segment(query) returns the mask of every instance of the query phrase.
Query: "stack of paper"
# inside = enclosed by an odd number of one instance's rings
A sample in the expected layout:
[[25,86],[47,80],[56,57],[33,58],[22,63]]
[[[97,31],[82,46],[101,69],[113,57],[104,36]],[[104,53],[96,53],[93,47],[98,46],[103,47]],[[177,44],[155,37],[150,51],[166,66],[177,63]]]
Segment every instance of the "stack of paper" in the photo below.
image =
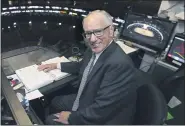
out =
[[[18,76],[29,92],[35,90],[52,83],[54,81],[60,80],[61,79],[69,75],[68,73],[62,72],[58,69],[52,70],[48,72],[40,71],[38,71],[38,65],[34,64],[34,65],[29,66],[15,71]],[[41,63],[42,64],[58,63],[61,62],[69,62],[69,60],[67,58],[63,57],[55,57],[57,58],[50,59]]]

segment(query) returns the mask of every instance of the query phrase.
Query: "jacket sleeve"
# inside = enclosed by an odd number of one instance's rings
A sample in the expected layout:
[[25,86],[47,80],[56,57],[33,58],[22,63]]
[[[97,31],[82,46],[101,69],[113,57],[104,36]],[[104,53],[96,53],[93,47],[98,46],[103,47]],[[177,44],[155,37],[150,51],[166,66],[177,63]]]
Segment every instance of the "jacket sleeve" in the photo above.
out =
[[66,72],[72,74],[78,74],[79,71],[82,63],[84,61],[82,60],[79,62],[69,62],[61,63],[61,70],[62,72]]
[[66,72],[72,74],[77,74],[75,75],[79,74],[80,69],[84,61],[85,55],[85,54],[89,52],[89,48],[88,47],[84,53],[84,56],[82,60],[79,62],[67,62],[59,64],[61,65],[61,70],[62,72]]
[[133,90],[131,90],[133,81],[133,74],[134,72],[133,67],[128,64],[115,64],[108,68],[107,72],[105,73],[104,78],[97,93],[94,103],[87,107],[71,113],[68,120],[70,125],[71,124],[96,124],[101,124],[105,123],[105,121],[109,119],[109,116],[113,116],[115,113],[119,111],[120,110],[116,110],[121,106],[122,107],[128,105],[129,100],[129,96]]

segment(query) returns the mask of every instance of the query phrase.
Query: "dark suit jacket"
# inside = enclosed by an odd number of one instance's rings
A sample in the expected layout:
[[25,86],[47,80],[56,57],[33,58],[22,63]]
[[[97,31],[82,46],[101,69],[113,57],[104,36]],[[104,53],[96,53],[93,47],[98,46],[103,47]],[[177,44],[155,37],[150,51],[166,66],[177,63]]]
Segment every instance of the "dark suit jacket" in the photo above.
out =
[[[88,77],[87,82],[80,99],[79,108],[76,112],[72,112],[69,118],[69,123],[72,124],[127,124],[131,124],[133,115],[135,111],[136,95],[136,85],[137,83],[136,70],[131,60],[128,55],[126,55],[124,51],[113,41],[100,56],[93,68],[89,76]],[[78,86],[79,86],[84,70],[88,63],[91,57],[92,53],[90,49],[85,52],[83,60],[79,63],[74,62],[70,63],[61,63],[61,67],[62,71],[67,72],[73,74],[78,74],[79,76]]]

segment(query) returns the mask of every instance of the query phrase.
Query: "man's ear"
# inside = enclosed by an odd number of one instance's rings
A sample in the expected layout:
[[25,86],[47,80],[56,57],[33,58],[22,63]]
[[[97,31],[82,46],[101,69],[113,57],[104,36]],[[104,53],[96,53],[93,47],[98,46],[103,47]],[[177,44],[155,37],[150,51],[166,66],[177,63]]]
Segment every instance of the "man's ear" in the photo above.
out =
[[110,26],[110,36],[113,37],[114,35],[114,26]]

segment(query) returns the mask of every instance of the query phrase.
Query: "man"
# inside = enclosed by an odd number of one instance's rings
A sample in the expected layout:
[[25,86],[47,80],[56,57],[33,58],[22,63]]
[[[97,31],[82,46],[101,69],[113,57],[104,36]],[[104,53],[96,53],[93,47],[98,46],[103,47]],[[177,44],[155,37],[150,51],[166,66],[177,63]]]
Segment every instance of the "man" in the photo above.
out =
[[132,124],[133,117],[135,112],[136,94],[136,87],[137,82],[136,71],[132,62],[122,49],[113,41],[114,32],[113,23],[111,17],[108,13],[104,11],[97,10],[90,13],[83,21],[84,37],[90,48],[86,50],[83,60],[79,63],[74,62],[68,63],[55,64],[51,64],[39,66],[38,70],[43,70],[47,71],[53,69],[60,68],[61,71],[79,75],[79,80],[78,84],[79,88],[77,95],[59,96],[53,99],[52,106],[58,110],[58,113],[54,114],[50,116],[46,119],[46,124],[54,125],[55,124],[59,125],[62,124],[73,124],[71,125],[79,124],[83,125],[84,124]]

